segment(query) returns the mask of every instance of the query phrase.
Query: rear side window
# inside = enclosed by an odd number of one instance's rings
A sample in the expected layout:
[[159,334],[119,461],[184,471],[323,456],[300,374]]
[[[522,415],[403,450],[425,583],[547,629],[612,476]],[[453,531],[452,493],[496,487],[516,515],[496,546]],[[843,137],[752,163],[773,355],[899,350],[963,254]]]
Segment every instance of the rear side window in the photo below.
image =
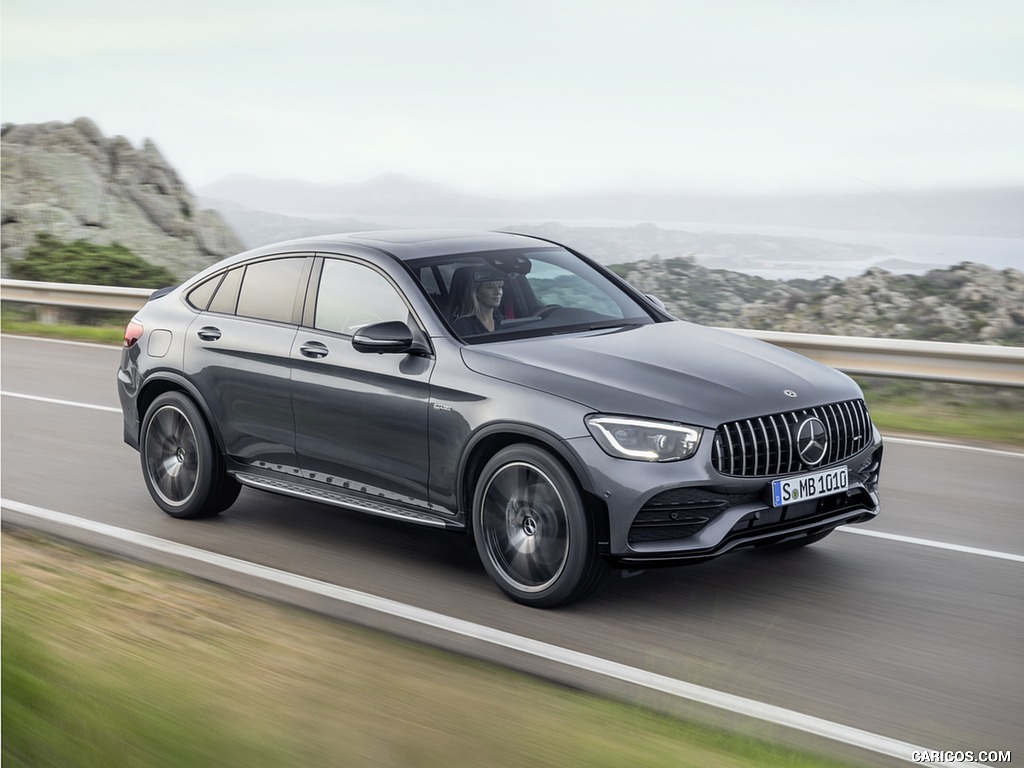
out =
[[234,314],[237,302],[239,289],[245,268],[240,267],[227,272],[208,307],[209,311],[230,314]]
[[[248,264],[245,268],[237,304],[236,315],[282,322],[292,322],[298,283],[303,271],[304,258],[286,258]],[[221,292],[219,289],[214,304],[219,298]]]
[[188,303],[193,307],[199,310],[206,310],[214,293],[220,284],[223,275],[221,274],[207,280],[189,292],[187,296]]

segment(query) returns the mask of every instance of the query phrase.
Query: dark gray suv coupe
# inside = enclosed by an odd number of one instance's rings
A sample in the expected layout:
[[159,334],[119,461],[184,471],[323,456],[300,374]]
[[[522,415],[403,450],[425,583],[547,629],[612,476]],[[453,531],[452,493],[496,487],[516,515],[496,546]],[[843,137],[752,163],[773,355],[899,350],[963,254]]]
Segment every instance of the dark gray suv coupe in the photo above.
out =
[[609,271],[571,249],[538,238],[507,233],[390,231],[313,238],[266,246],[222,261],[172,289],[157,290],[128,326],[118,377],[125,441],[140,451],[144,481],[158,506],[179,519],[216,515],[234,503],[241,485],[469,534],[491,579],[514,601],[541,607],[563,604],[592,592],[612,566],[629,569],[703,561],[747,545],[797,547],[822,539],[839,525],[867,521],[879,512],[877,492],[882,447],[856,383],[842,373],[768,344],[678,320]]

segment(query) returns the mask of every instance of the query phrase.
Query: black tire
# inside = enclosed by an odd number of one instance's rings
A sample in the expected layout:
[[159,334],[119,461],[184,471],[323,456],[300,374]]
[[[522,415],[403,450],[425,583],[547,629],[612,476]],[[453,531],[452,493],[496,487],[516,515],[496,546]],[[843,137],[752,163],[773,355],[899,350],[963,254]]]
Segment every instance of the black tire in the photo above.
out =
[[474,492],[472,521],[477,550],[485,569],[501,590],[514,601],[530,606],[547,608],[566,604],[589,594],[601,584],[610,569],[597,552],[593,523],[584,505],[574,478],[551,453],[534,445],[517,444],[499,451],[484,466]]
[[204,419],[194,402],[181,392],[167,392],[157,397],[145,412],[140,439],[140,455],[144,479],[152,498],[167,514],[177,518],[194,519],[213,516],[228,508],[238,496],[241,486],[225,472],[223,462]]

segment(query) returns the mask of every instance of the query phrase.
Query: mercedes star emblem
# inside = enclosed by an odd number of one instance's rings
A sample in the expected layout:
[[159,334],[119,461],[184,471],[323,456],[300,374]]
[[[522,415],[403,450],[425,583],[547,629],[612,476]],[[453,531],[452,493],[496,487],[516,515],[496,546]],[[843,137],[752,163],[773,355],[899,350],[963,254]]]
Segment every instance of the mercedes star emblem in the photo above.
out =
[[827,431],[822,421],[814,416],[802,422],[797,431],[796,439],[798,455],[805,465],[811,467],[820,463],[825,457],[828,445]]

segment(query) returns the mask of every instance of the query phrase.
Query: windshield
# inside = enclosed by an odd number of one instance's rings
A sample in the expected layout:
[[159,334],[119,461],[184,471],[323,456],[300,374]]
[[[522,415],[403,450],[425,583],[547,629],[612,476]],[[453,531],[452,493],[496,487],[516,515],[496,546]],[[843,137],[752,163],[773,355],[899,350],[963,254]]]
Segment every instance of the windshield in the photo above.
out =
[[555,246],[535,249],[509,250],[431,258],[410,262],[410,267],[441,316],[457,335],[469,343],[582,331],[598,328],[653,323],[652,315],[637,301],[600,272],[567,250]]

